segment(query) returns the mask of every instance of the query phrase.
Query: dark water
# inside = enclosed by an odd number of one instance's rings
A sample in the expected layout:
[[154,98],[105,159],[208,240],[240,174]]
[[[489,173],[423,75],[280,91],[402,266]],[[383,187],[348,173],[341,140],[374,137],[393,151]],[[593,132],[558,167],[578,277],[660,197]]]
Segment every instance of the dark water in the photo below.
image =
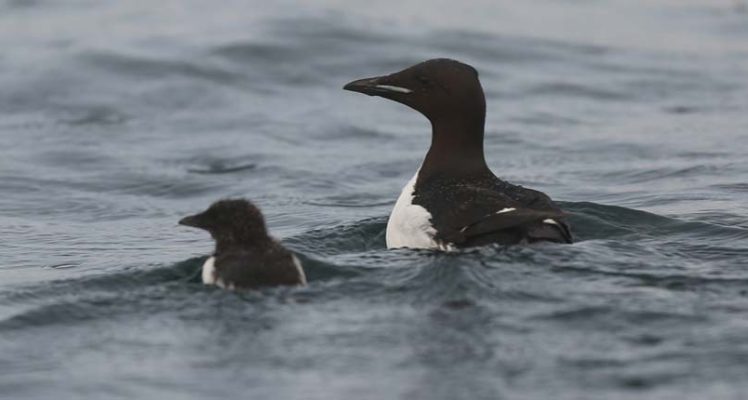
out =
[[[748,91],[748,13],[739,0],[583,1],[374,2],[332,0],[302,4],[289,2],[9,1],[0,1],[0,338],[0,396],[4,399],[204,399],[209,398],[294,399],[628,399],[738,399],[748,397]],[[415,171],[429,143],[427,121],[400,105],[341,91],[342,84],[354,78],[389,72],[437,55],[460,59],[479,68],[488,99],[487,159],[500,177],[549,192],[571,213],[578,244],[478,249],[456,254],[384,249],[384,223],[400,189]],[[248,196],[263,208],[273,231],[305,260],[310,287],[237,294],[204,287],[194,278],[212,243],[205,234],[176,226],[177,219],[225,196]]]

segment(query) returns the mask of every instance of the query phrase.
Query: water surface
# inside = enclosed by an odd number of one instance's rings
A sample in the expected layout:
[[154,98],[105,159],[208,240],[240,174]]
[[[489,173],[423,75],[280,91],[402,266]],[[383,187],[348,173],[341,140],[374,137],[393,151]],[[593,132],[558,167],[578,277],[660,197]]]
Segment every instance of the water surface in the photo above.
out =
[[[312,4],[288,2],[178,2],[10,1],[0,2],[0,392],[3,398],[107,399],[112,398],[432,399],[741,398],[748,389],[748,160],[748,14],[739,0],[478,1],[467,5],[444,1],[375,2],[328,0]],[[486,151],[490,166],[500,177],[547,192],[569,212],[578,243],[571,246],[489,247],[454,254],[384,249],[385,221],[400,190],[419,165],[430,140],[426,119],[397,104],[340,90],[345,81],[396,70],[439,55],[463,60],[479,69],[488,100]],[[176,221],[222,197],[247,196],[263,208],[272,231],[303,258],[310,282],[307,288],[231,293],[200,285],[197,270],[213,245],[205,233],[176,226]]]

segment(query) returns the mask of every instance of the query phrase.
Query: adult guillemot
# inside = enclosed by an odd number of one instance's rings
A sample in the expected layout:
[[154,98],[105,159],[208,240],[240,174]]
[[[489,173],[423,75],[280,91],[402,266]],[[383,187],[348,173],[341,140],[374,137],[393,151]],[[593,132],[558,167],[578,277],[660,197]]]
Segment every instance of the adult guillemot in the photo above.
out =
[[268,235],[263,217],[259,209],[247,200],[240,199],[218,201],[201,213],[183,218],[178,224],[204,229],[209,232],[216,242],[215,253],[203,264],[202,279],[205,284],[211,284],[230,289],[253,288],[264,286],[293,285],[306,285],[305,275],[299,260],[278,242]]
[[433,59],[415,65],[393,74],[357,80],[344,85],[344,89],[389,99],[411,107],[425,116],[432,123],[432,139],[430,148],[420,168],[401,193],[387,223],[386,238],[388,248],[406,247],[448,250],[457,247],[467,247],[493,243],[506,244],[521,244],[543,241],[572,243],[572,235],[562,210],[544,193],[508,183],[495,176],[485,162],[483,147],[485,115],[485,97],[476,70],[470,66],[451,59]]

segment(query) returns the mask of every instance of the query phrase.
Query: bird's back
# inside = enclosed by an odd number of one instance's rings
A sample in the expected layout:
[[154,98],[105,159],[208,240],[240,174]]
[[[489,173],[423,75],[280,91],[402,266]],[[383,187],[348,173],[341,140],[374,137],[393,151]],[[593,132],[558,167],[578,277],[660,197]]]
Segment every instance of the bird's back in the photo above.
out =
[[252,288],[266,286],[291,285],[304,285],[306,281],[305,276],[298,260],[291,252],[275,242],[271,245],[262,247],[235,249],[215,256],[215,268],[218,278],[226,287],[245,288]]

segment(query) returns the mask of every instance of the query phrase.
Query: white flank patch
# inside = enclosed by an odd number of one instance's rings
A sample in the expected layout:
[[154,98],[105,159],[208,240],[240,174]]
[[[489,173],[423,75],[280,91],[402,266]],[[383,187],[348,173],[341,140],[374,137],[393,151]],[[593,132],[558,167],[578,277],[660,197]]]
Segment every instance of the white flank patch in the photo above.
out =
[[215,265],[214,266],[215,261],[215,257],[209,257],[203,265],[202,270],[202,280],[204,284],[217,284]]
[[409,182],[402,191],[389,218],[386,231],[386,241],[387,247],[391,249],[396,248],[437,249],[445,250],[445,246],[437,243],[434,239],[436,231],[431,224],[431,214],[423,207],[412,203],[414,196],[414,188],[418,175],[417,171],[415,175]]
[[306,286],[307,282],[305,274],[301,263],[299,259],[294,255],[292,256],[293,262],[294,264],[297,269],[300,276],[301,284],[302,286]]
[[376,88],[390,91],[399,93],[408,94],[412,93],[412,90],[405,88],[397,86],[389,85],[375,85]]
[[505,208],[503,209],[498,211],[494,214],[501,214],[516,211],[516,208]]
[[542,221],[544,222],[543,223],[554,225],[559,225],[558,222],[552,219],[546,219]]

